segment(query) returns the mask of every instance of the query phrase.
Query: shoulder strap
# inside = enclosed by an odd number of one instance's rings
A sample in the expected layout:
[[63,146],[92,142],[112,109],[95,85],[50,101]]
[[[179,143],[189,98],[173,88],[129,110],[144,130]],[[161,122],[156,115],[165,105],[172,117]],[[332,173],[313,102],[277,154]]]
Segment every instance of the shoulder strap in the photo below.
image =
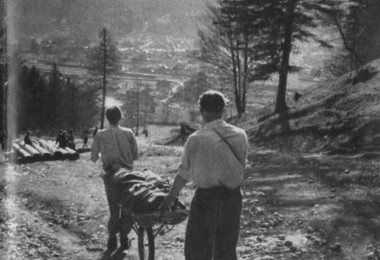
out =
[[215,129],[213,129],[216,133],[221,139],[230,149],[233,154],[238,161],[243,165],[240,160],[236,152],[233,148],[231,144],[226,140],[226,138]]

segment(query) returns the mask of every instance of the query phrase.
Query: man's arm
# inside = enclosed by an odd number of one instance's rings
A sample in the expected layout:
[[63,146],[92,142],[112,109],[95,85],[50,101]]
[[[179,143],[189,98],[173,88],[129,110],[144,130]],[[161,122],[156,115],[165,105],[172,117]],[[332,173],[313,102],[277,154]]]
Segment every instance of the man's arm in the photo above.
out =
[[167,196],[161,204],[159,208],[159,209],[161,212],[165,212],[171,204],[175,198],[186,184],[188,181],[179,175],[176,175],[172,186]]
[[191,137],[189,137],[185,145],[184,150],[182,154],[181,162],[178,168],[179,172],[176,176],[173,183],[168,195],[162,203],[159,208],[160,211],[163,212],[169,207],[175,198],[186,184],[191,179],[190,166],[189,153],[191,153],[190,148],[191,150],[191,143],[194,141],[191,141]]

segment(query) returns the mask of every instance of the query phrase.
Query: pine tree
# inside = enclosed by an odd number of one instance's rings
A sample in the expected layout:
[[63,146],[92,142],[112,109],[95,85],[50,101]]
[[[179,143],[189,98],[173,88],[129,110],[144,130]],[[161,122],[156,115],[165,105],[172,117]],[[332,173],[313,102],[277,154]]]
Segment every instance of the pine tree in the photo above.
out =
[[51,71],[47,89],[46,96],[45,109],[47,113],[47,118],[46,122],[47,122],[46,128],[58,130],[56,129],[64,128],[63,117],[64,106],[63,91],[63,84],[64,84],[63,80],[62,75],[58,69],[56,64],[54,64]]
[[213,64],[225,64],[230,66],[218,66],[226,71],[232,67],[233,86],[238,113],[243,113],[245,109],[247,86],[248,81],[264,78],[276,71],[279,75],[279,80],[274,112],[280,114],[283,130],[287,132],[290,128],[288,123],[286,98],[288,74],[298,68],[291,65],[290,57],[294,46],[297,41],[315,40],[324,46],[331,47],[328,43],[321,40],[313,33],[313,29],[318,26],[325,17],[325,15],[333,10],[334,0],[279,0],[275,1],[255,0],[221,0],[219,8],[209,8],[213,22],[214,21],[210,36],[200,33],[201,42],[207,43],[202,45],[202,54],[206,54],[206,60]]
[[280,9],[273,4],[273,1],[255,0],[219,0],[219,6],[208,6],[208,15],[212,22],[204,29],[199,31],[199,35],[201,51],[201,60],[212,65],[217,68],[221,77],[227,84],[231,84],[235,101],[238,116],[245,112],[246,108],[246,97],[248,90],[248,84],[253,81],[266,79],[273,73],[278,71],[281,58],[280,52],[281,46],[280,23],[277,18],[271,20],[271,16],[276,17]]
[[27,109],[25,119],[26,117],[27,127],[30,128],[40,128],[42,123],[44,122],[44,110],[43,106],[44,102],[43,96],[44,92],[44,82],[38,70],[34,67],[28,72],[27,81],[28,85],[24,86],[26,105]]
[[104,27],[99,34],[99,45],[95,48],[92,51],[89,58],[90,63],[90,67],[93,74],[102,76],[102,102],[101,117],[100,128],[102,129],[104,126],[105,104],[107,85],[107,77],[111,74],[117,72],[120,68],[120,54],[115,44],[107,31]]
[[64,124],[66,129],[73,129],[77,128],[80,121],[76,120],[78,119],[78,115],[81,111],[76,108],[78,90],[71,80],[70,78],[66,78],[64,85],[64,93],[63,97],[64,101],[63,109],[64,113]]

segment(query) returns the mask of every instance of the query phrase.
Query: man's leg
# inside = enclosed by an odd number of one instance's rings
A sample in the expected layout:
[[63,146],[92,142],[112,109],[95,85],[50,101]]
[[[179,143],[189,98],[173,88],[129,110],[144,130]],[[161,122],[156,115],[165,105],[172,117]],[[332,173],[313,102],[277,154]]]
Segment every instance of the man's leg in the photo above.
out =
[[218,225],[214,235],[214,248],[213,252],[215,260],[237,260],[236,249],[237,243],[239,235],[240,223],[240,218],[242,206],[242,197],[239,189],[232,191],[227,191],[224,199],[223,200],[223,205]]
[[115,250],[117,247],[117,233],[118,233],[120,229],[121,220],[120,199],[120,192],[112,179],[112,177],[108,177],[110,178],[104,180],[105,188],[106,193],[110,212],[110,216],[108,224],[109,240],[108,238],[107,248],[111,250]]
[[217,216],[217,197],[214,193],[204,189],[198,189],[195,194],[191,204],[190,213],[187,226],[185,244],[185,260],[211,260],[212,256],[212,234],[215,227],[215,220]]
[[122,210],[121,217],[121,221],[120,240],[120,244],[123,249],[129,249],[129,242],[128,235],[130,231],[131,231],[133,227],[134,221],[132,217],[126,210]]

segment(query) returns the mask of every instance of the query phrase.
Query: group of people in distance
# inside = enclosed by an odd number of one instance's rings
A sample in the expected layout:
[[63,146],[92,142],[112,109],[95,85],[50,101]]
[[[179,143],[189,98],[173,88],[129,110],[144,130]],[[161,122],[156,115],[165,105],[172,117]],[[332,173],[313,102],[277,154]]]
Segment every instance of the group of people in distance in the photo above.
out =
[[[68,131],[61,129],[63,130],[60,130],[56,138],[56,143],[59,147],[63,148],[68,147],[74,150],[76,150],[76,146],[74,140],[74,132],[72,128]],[[89,128],[85,128],[82,133],[83,146],[81,147],[86,148],[88,147],[88,140],[91,132]],[[98,128],[94,126],[92,133],[93,137],[95,136],[98,130]]]
[[73,129],[71,129],[68,131],[61,129],[58,134],[56,138],[56,142],[55,143],[61,148],[66,148],[66,147],[70,148],[74,150],[76,149],[74,139],[74,133]]
[[[66,148],[67,147],[76,150],[76,147],[74,139],[74,131],[75,130],[71,129],[68,131],[61,129],[57,135],[56,137],[55,144],[59,146],[58,147],[62,148]],[[89,136],[90,134],[90,130],[91,129],[87,128],[83,131],[82,135],[83,143],[83,148],[89,147],[87,145]],[[24,139],[24,143],[29,145],[33,145],[32,144],[34,140],[32,136],[32,132],[29,130],[25,133]],[[95,136],[97,132],[98,128],[96,127],[95,126],[92,133],[94,137]]]
[[[178,170],[170,191],[158,210],[163,214],[168,209],[174,199],[188,182],[192,181],[197,188],[191,204],[186,233],[184,253],[186,260],[233,260],[237,259],[236,248],[239,235],[240,221],[242,206],[242,197],[240,188],[243,183],[243,172],[246,165],[248,146],[248,140],[244,130],[227,123],[223,119],[225,108],[225,99],[223,94],[217,91],[208,91],[200,96],[199,107],[203,122],[203,127],[189,136],[185,144]],[[136,139],[132,130],[119,125],[122,114],[118,107],[109,107],[106,112],[106,116],[110,124],[108,128],[100,130],[94,139],[91,154],[91,159],[94,163],[101,157],[103,168],[103,177],[110,213],[108,228],[109,236],[105,256],[113,254],[115,250],[121,252],[129,248],[128,234],[132,228],[133,219],[121,219],[121,210],[120,206],[121,192],[117,173],[121,171],[133,172],[133,161],[138,159],[138,149]],[[119,249],[117,236],[119,233]]]

